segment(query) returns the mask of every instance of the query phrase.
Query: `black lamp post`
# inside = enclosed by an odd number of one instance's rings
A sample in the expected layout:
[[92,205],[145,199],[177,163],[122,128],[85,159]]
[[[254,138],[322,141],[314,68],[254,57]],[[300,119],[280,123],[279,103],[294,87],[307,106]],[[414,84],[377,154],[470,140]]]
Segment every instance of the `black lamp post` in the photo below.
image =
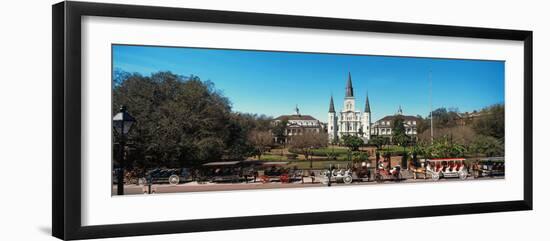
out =
[[121,106],[120,110],[113,118],[113,127],[119,138],[119,170],[117,174],[117,181],[118,179],[117,188],[117,195],[124,195],[124,168],[125,170],[124,152],[126,137],[135,120],[127,111],[126,106]]
[[333,171],[333,167],[331,163],[329,166],[328,181],[328,183],[327,184],[329,188],[332,184],[331,183],[331,181]]

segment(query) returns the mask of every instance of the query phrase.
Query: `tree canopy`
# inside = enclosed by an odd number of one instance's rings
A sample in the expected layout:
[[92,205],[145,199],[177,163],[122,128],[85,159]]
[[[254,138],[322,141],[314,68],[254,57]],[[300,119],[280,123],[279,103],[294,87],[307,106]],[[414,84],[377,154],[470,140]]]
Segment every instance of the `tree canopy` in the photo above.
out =
[[428,158],[438,158],[459,157],[463,157],[467,150],[465,146],[453,141],[447,136],[435,139],[433,144],[420,145],[417,150],[419,153]]
[[[459,113],[457,109],[439,108],[433,111],[434,121],[434,142],[427,154],[439,156],[450,155],[454,156],[459,154],[463,155],[467,154],[475,156],[479,155],[492,156],[504,155],[505,118],[504,105],[500,104],[496,104],[470,113]],[[421,121],[423,131],[419,130],[418,140],[427,147],[431,141],[431,134],[429,128],[430,119],[426,118]]]
[[221,159],[243,159],[255,150],[248,140],[249,134],[253,129],[264,130],[269,127],[269,117],[232,112],[230,101],[214,88],[214,84],[209,81],[202,81],[196,76],[185,77],[168,72],[160,72],[147,76],[119,72],[116,76],[113,92],[112,110],[114,115],[121,105],[127,106],[128,112],[137,119],[129,135],[129,142],[136,162],[153,163],[157,166],[193,166],[212,161],[217,161]]
[[371,137],[368,142],[369,145],[373,145],[377,147],[377,149],[379,149],[383,147],[384,145],[388,145],[389,143],[389,138],[381,136],[375,135],[376,136],[371,136]]
[[393,143],[398,145],[401,146],[405,146],[409,144],[410,142],[410,138],[406,133],[405,125],[404,124],[404,119],[399,116],[393,120],[392,125],[392,139]]
[[298,150],[303,153],[306,159],[311,155],[311,150],[317,148],[326,147],[327,145],[328,135],[323,132],[307,131],[303,131],[303,134],[299,135],[293,136],[290,142],[291,147]]
[[288,123],[288,118],[284,118],[281,120],[276,122],[272,128],[273,134],[277,139],[277,140],[279,143],[283,143],[285,141],[286,137],[286,130]]
[[342,137],[343,145],[349,148],[351,152],[352,151],[358,151],[360,146],[361,147],[364,144],[363,140],[361,138],[356,136],[347,135]]
[[250,143],[255,149],[255,153],[258,157],[260,159],[263,154],[270,146],[273,142],[272,135],[269,131],[260,131],[254,130],[249,133],[248,138],[248,139]]
[[474,120],[473,125],[473,129],[479,134],[496,138],[497,139],[504,140],[505,126],[505,110],[504,105],[500,104],[501,105],[495,105],[482,109],[479,113],[479,117]]

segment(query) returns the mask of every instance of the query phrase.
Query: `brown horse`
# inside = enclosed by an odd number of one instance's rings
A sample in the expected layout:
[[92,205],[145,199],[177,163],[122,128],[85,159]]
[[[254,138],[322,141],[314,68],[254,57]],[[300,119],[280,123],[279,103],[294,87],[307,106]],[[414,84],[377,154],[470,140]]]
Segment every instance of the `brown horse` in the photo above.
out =
[[416,167],[411,159],[410,161],[409,159],[407,167],[411,172],[412,170],[413,175],[413,179],[417,179],[417,175],[420,174],[422,174],[424,177],[425,180],[427,177],[426,172],[426,168],[424,167]]

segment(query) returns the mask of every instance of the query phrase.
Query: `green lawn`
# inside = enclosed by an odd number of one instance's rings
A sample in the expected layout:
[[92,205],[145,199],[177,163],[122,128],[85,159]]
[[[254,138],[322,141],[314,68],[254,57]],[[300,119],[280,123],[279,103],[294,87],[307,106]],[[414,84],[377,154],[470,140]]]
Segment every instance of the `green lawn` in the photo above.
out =
[[334,146],[336,147],[329,147],[314,149],[312,151],[314,155],[319,156],[326,156],[327,153],[334,153],[338,155],[345,154],[349,153],[348,152],[348,148],[344,147],[340,147]]
[[[328,146],[330,147],[319,148],[311,150],[312,154],[311,155],[315,162],[339,162],[339,163],[348,161],[348,156],[349,150],[347,147],[339,146]],[[305,160],[303,154],[296,153],[294,154],[299,154],[297,159],[289,159],[286,155],[293,152],[289,152],[287,148],[284,149],[273,149],[269,152],[264,153],[261,157],[261,160],[268,161],[287,161],[300,162]],[[333,153],[336,155],[336,160],[328,160],[328,154]],[[307,162],[307,167],[309,167],[309,161],[305,161]],[[285,155],[281,155],[282,152]],[[324,165],[323,163],[319,165]]]
[[287,159],[288,158],[284,155],[282,156],[279,154],[265,153],[261,156],[261,160],[266,161],[286,161]]

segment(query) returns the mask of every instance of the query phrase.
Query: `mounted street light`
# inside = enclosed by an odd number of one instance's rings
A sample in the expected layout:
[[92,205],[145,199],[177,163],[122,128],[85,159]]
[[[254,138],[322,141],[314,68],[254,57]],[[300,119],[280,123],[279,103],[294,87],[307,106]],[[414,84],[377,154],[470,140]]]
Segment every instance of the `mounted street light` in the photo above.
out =
[[127,111],[126,106],[121,106],[120,110],[113,118],[113,127],[119,138],[119,169],[117,173],[117,195],[124,195],[124,175],[125,163],[124,152],[126,140],[126,137],[132,126],[135,122],[135,118],[130,115]]

